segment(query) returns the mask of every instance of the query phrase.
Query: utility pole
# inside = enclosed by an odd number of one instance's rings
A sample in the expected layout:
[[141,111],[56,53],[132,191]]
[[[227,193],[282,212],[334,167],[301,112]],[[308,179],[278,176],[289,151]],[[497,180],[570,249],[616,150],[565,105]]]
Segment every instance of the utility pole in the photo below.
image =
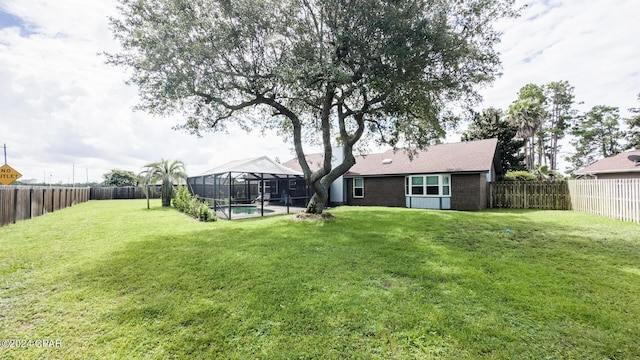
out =
[[7,164],[7,158],[6,143],[4,145],[4,164]]

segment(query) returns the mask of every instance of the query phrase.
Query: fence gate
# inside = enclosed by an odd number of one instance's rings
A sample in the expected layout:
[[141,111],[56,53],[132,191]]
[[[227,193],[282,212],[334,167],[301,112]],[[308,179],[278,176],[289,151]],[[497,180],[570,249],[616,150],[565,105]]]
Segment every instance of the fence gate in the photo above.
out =
[[546,210],[571,210],[571,204],[568,186],[566,181],[502,181],[488,184],[489,190],[489,208],[496,208],[535,209]]

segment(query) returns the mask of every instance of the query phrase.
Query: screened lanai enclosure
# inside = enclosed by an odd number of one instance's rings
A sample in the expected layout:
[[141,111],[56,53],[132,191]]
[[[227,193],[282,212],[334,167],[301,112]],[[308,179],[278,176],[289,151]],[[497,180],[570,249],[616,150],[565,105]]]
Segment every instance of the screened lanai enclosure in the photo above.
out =
[[290,213],[292,207],[302,208],[306,206],[311,196],[311,191],[306,184],[302,173],[283,166],[265,156],[257,158],[233,161],[209,170],[200,175],[188,178],[188,187],[192,195],[197,195],[199,199],[208,202],[209,206],[215,210],[219,217],[223,217],[227,219],[269,215],[274,214]]

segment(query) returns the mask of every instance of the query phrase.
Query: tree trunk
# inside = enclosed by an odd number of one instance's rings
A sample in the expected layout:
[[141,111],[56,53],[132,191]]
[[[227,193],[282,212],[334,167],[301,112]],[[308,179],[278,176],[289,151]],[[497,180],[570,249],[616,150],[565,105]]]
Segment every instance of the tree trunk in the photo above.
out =
[[551,143],[551,157],[550,162],[551,170],[555,171],[556,169],[557,171],[557,155],[558,139],[558,135],[555,133],[552,134]]
[[[302,129],[301,122],[293,112],[277,104],[272,104],[275,108],[290,119],[293,126],[293,134],[294,146],[299,163],[303,171],[307,184],[311,185],[314,190],[314,194],[310,200],[305,213],[321,214],[327,205],[329,188],[334,181],[349,170],[356,163],[353,154],[353,146],[361,137],[365,129],[364,115],[365,111],[349,115],[345,114],[342,103],[337,104],[339,135],[343,148],[344,156],[342,163],[333,168],[331,159],[333,155],[330,114],[335,94],[335,84],[327,84],[324,103],[321,115],[321,124],[322,140],[324,151],[324,159],[319,169],[312,171],[306,159],[302,146]],[[357,128],[352,134],[348,133],[345,119],[352,115],[357,124]],[[367,109],[369,104],[365,103],[363,110]]]
[[305,211],[306,213],[315,214],[322,214],[323,211],[327,204],[328,197],[320,195],[318,192],[315,192],[313,196],[311,198],[309,202]]
[[172,185],[166,186],[163,183],[162,188],[162,205],[163,207],[167,207],[171,205],[172,192],[173,188]]

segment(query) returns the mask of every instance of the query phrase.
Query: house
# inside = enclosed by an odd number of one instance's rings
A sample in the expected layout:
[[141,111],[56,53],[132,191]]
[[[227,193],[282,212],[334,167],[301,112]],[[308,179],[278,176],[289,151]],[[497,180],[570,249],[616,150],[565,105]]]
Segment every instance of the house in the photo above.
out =
[[[357,156],[355,165],[342,177],[335,181],[330,190],[330,202],[336,204],[401,207],[431,209],[480,210],[487,207],[487,183],[494,181],[501,175],[497,147],[497,138],[464,142],[434,145],[418,152],[411,160],[405,152],[391,150],[381,153]],[[312,168],[318,168],[322,162],[323,154],[309,154],[307,160]],[[294,170],[301,170],[296,158],[282,164]],[[334,152],[334,163],[339,162],[342,155],[340,151]]]
[[582,176],[591,177],[599,179],[636,179],[640,178],[640,150],[629,151],[624,152],[614,156],[602,159],[584,168],[577,171],[575,175]]

